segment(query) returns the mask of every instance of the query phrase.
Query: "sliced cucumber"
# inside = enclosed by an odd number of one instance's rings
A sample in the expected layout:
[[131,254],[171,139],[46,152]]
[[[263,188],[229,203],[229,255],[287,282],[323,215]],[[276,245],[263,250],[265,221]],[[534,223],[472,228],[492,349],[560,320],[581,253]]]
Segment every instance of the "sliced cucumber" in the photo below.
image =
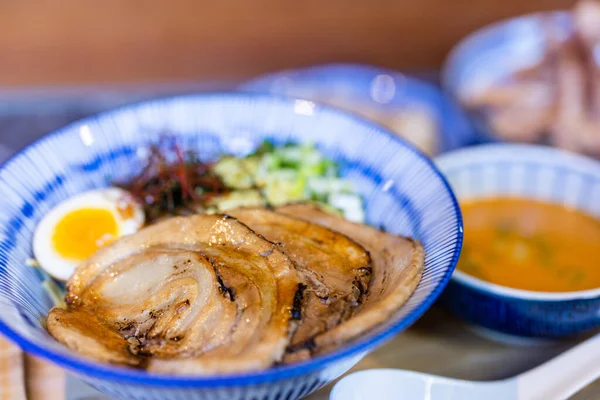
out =
[[307,188],[310,192],[318,194],[330,194],[351,192],[351,184],[347,181],[340,178],[316,177],[311,177],[307,179]]
[[215,171],[233,191],[227,195],[215,199],[212,206],[220,211],[242,206],[259,206],[265,204],[265,198],[271,205],[279,205],[292,202],[310,200],[317,201],[330,210],[336,210],[352,221],[362,222],[364,218],[361,198],[353,193],[352,186],[349,182],[339,177],[339,169],[337,164],[323,156],[314,146],[309,144],[299,145],[289,143],[280,147],[274,147],[270,144],[261,146],[259,151],[244,159],[225,157],[215,165]]
[[248,189],[254,186],[254,181],[258,171],[260,160],[258,157],[241,158],[229,157],[223,157],[213,166],[213,170],[223,181],[228,187],[235,189]]
[[331,194],[328,199],[328,203],[333,207],[337,208],[343,212],[345,218],[351,221],[360,223],[364,222],[364,214],[362,200],[359,195],[351,194],[341,193]]
[[265,200],[258,190],[248,189],[250,190],[240,190],[231,192],[225,195],[214,198],[209,206],[215,207],[220,212],[240,207],[265,206]]

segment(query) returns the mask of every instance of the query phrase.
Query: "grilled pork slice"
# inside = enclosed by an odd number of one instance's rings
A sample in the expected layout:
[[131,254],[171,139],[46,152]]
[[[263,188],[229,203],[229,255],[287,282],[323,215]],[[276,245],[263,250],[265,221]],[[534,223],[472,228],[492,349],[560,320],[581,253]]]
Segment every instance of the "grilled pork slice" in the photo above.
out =
[[[292,339],[288,350],[293,353],[299,351],[305,356],[309,355],[306,350],[311,347],[316,337],[348,320],[362,302],[371,278],[371,260],[367,251],[354,241],[342,234],[306,221],[262,208],[239,208],[227,212],[267,239],[279,244],[282,251],[291,259],[306,287],[303,296],[301,315],[296,316],[302,320]],[[305,358],[298,355],[293,358]]]
[[372,260],[372,276],[367,294],[361,305],[355,312],[353,317],[330,330],[315,338],[315,352],[323,352],[349,340],[357,338],[373,327],[388,320],[402,306],[415,290],[420,280],[424,267],[424,251],[422,246],[417,242],[407,238],[383,232],[368,226],[351,222],[324,212],[314,205],[304,204],[293,204],[280,207],[276,211],[283,214],[293,216],[331,229],[344,234],[364,247],[370,253]]
[[133,235],[122,238],[98,252],[78,267],[68,284],[67,309],[53,309],[46,322],[49,332],[66,346],[88,357],[103,361],[147,368],[151,371],[178,374],[196,374],[256,370],[266,368],[280,361],[289,342],[291,313],[300,281],[291,261],[272,243],[262,238],[233,218],[219,215],[207,216],[197,215],[170,219],[144,229]]

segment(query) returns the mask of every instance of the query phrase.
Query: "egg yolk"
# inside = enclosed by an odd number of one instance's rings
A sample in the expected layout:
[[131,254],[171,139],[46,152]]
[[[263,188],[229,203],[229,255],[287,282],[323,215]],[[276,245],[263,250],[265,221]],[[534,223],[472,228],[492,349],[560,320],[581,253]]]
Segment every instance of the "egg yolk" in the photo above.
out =
[[63,257],[72,260],[82,260],[89,257],[101,247],[107,244],[119,235],[119,227],[114,215],[111,211],[100,208],[87,208],[73,211],[65,215],[58,223],[55,228],[52,239],[55,250]]

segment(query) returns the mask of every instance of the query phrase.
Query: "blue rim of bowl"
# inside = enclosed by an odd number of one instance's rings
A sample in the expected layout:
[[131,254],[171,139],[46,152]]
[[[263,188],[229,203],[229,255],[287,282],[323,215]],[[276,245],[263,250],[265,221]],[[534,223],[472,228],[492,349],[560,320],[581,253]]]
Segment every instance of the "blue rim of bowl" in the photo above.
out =
[[[328,113],[336,114],[379,132],[399,142],[416,156],[424,161],[440,179],[449,194],[457,221],[456,242],[449,267],[430,295],[404,318],[388,329],[365,339],[359,339],[350,345],[306,361],[245,374],[231,374],[198,376],[155,374],[138,370],[92,362],[82,358],[65,355],[32,342],[18,334],[0,320],[0,332],[27,352],[49,360],[75,373],[88,377],[104,380],[110,379],[117,382],[168,388],[192,388],[254,385],[278,381],[312,373],[330,365],[369,350],[381,344],[410,326],[427,311],[439,296],[449,281],[458,261],[463,241],[463,221],[458,202],[447,180],[435,165],[432,160],[408,142],[372,122],[362,119],[351,113],[318,104],[318,109]],[[293,104],[297,99],[283,96],[240,92],[207,92],[198,94],[175,96],[130,104],[75,121],[38,139],[14,154],[0,166],[0,170],[4,169],[23,153],[35,145],[46,141],[51,138],[70,134],[72,127],[87,123],[121,112],[132,111],[142,105],[155,103],[159,104],[178,100],[207,99],[213,98],[266,99],[276,100],[280,104]]]
[[[466,286],[479,292],[514,300],[525,300],[547,302],[581,300],[600,298],[600,287],[592,289],[578,291],[560,292],[545,292],[511,288],[506,286],[492,283],[470,275],[456,268],[451,278],[453,282]],[[600,162],[588,157],[562,149],[541,145],[517,143],[491,143],[472,147],[460,149],[439,156],[433,161],[437,164],[446,160],[459,159],[468,159],[469,153],[478,153],[500,149],[520,151],[531,151],[548,153],[549,157],[558,155],[590,164],[596,164],[600,168]],[[442,171],[442,167],[437,168]]]
[[[256,93],[270,93],[269,86],[274,80],[287,74],[293,74],[300,77],[315,77],[319,75],[339,75],[349,73],[359,75],[376,74],[385,74],[404,79],[412,87],[411,93],[420,93],[407,98],[419,98],[422,104],[432,109],[436,116],[441,140],[436,149],[436,154],[456,149],[476,142],[474,129],[467,115],[461,108],[452,95],[433,83],[410,74],[387,68],[358,63],[331,63],[301,68],[289,69],[265,74],[245,82],[238,86],[238,90]],[[347,113],[354,114],[356,113],[344,110]],[[376,125],[376,121],[368,120]],[[382,130],[388,130],[384,126]]]

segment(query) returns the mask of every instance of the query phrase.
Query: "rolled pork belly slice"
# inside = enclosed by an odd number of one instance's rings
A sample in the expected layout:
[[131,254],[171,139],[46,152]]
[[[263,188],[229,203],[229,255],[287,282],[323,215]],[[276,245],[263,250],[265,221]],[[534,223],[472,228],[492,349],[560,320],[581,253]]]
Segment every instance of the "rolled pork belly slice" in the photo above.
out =
[[360,305],[354,312],[351,318],[315,338],[315,353],[326,352],[350,340],[359,338],[368,331],[390,319],[404,304],[412,294],[420,281],[424,268],[424,259],[425,255],[423,247],[419,242],[408,238],[384,232],[363,224],[354,223],[323,211],[315,205],[306,203],[297,203],[277,208],[277,212],[323,226],[343,234],[360,244],[370,253],[372,264],[372,275],[366,295]]
[[208,374],[260,370],[281,361],[295,327],[292,318],[294,304],[301,282],[290,260],[272,243],[257,235],[245,225],[230,217],[221,215],[196,215],[169,219],[122,238],[102,249],[78,267],[68,283],[67,309],[52,309],[47,319],[47,330],[63,344],[85,356],[101,361],[145,368],[150,371],[177,374]]

